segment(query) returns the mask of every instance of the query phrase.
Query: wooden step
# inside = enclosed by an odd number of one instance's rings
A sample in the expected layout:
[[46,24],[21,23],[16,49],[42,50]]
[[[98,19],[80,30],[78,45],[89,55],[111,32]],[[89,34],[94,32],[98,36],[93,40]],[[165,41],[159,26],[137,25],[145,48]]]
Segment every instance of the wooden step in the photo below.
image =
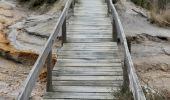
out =
[[116,80],[118,81],[112,80],[103,80],[105,81],[101,80],[94,80],[96,81],[92,80],[74,80],[76,81],[73,80],[69,81],[71,80],[67,81],[68,80],[64,81],[61,81],[57,80],[52,82],[53,86],[102,86],[100,87],[106,86],[113,87],[111,86],[116,87],[117,87],[121,86],[123,82],[121,81],[123,80]]
[[58,100],[63,99],[64,100],[68,99],[71,100],[69,99],[76,100],[74,99],[79,100],[115,100],[113,93],[76,93],[72,92],[74,93],[70,93],[62,92],[64,93],[60,92],[49,92],[44,96],[45,100],[51,99],[49,100],[54,99],[55,100],[60,99]]
[[110,87],[108,87],[104,86],[106,87],[92,86],[53,86],[53,92],[68,92],[83,93],[112,93],[117,90],[118,90],[118,87],[112,87],[114,86]]

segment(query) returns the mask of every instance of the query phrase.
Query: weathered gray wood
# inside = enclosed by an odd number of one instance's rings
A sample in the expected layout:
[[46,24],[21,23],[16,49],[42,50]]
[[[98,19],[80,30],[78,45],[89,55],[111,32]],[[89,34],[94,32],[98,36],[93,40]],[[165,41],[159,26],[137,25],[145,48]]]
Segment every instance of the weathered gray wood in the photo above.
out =
[[118,57],[118,59],[101,59],[103,60],[95,59],[91,60],[93,59],[57,59],[58,63],[62,62],[71,63],[121,63],[121,61]]
[[66,26],[66,19],[65,17],[62,27],[62,44],[65,43],[66,43],[67,33],[66,29],[67,31]]
[[48,100],[49,99],[54,100],[52,99],[77,100],[114,100],[114,95],[112,94],[116,91],[118,87],[122,85],[123,81],[123,72],[120,57],[119,59],[118,48],[117,43],[111,42],[113,41],[112,36],[112,27],[110,18],[107,17],[106,6],[103,0],[79,0],[75,7],[74,12],[74,17],[72,17],[67,21],[68,25],[67,30],[67,42],[62,47],[57,49],[57,62],[52,72],[52,79],[53,91],[45,94],[44,98]]
[[106,46],[104,47],[109,46],[117,47],[117,43],[113,42],[102,42],[100,43],[67,43],[63,45],[66,46]]
[[54,67],[53,71],[54,70],[59,71],[90,71],[88,72],[93,71],[94,72],[101,71],[99,72],[104,71],[122,71],[122,69],[119,64],[119,66],[116,65],[115,67],[101,67],[103,66],[98,67],[92,66],[94,67],[89,66],[88,68],[88,66],[84,67],[76,66],[78,67],[63,67],[65,66],[59,67]]
[[61,71],[62,70],[56,71],[54,69],[53,74],[53,76],[58,76],[59,75],[66,76],[70,76],[68,75],[72,76],[70,75],[75,76],[79,76],[77,75],[82,76],[122,76],[123,74],[123,72],[121,71],[113,71],[115,70],[111,71],[73,71],[67,70],[69,71],[65,70]]
[[103,87],[104,86],[113,87],[117,87],[121,86],[123,82],[121,81],[123,80],[116,80],[118,81],[112,80],[106,80],[108,81],[104,80],[105,81],[101,80],[98,81],[94,80],[90,80],[92,81],[86,80],[79,80],[73,81],[74,80],[70,81],[53,81],[53,85],[56,86],[99,86]]
[[72,99],[76,100],[74,99],[90,100],[114,100],[115,99],[113,95],[113,93],[68,93],[54,92],[49,93],[51,92],[47,93],[44,97],[46,99],[50,98],[51,99],[70,99],[68,100]]
[[61,27],[62,27],[62,25],[66,17],[66,15],[68,11],[68,9],[73,0],[69,0],[67,1],[62,13],[61,14],[61,15],[58,20],[56,24],[55,29],[53,32],[50,36],[48,40],[38,58],[30,72],[27,78],[21,88],[21,91],[18,97],[17,96],[17,100],[28,100],[29,97],[31,93],[36,81],[40,71],[45,62],[46,59],[50,52],[52,48],[52,46],[54,42],[54,41],[57,37]]
[[69,47],[65,46],[60,49],[62,50],[66,49],[75,50],[96,50],[97,49],[104,50],[102,49],[107,50],[116,50],[114,49],[118,50],[118,47],[94,47],[96,46],[92,47],[93,46],[89,47],[91,46],[81,46]]
[[91,92],[95,93],[94,92],[100,93],[104,93],[104,92],[108,93],[112,93],[117,90],[118,90],[118,87],[115,87],[111,86],[113,87],[108,87],[104,86],[106,87],[92,86],[53,86],[53,91],[58,92],[74,92],[78,93],[76,92],[82,93],[89,92],[93,93]]
[[103,67],[101,66],[110,67],[119,67],[122,65],[119,63],[80,63],[82,62],[78,63],[69,63],[63,62],[65,63],[57,63],[56,66],[60,66],[60,67],[64,66],[69,67],[73,66],[74,67],[79,66],[84,67],[88,66],[97,67]]
[[130,86],[130,88],[133,94],[134,99],[137,100],[146,100],[146,98],[140,84],[139,80],[135,71],[135,69],[133,63],[128,47],[126,38],[121,22],[119,18],[119,16],[117,12],[115,7],[114,6],[112,2],[112,0],[108,0],[108,6],[110,7],[113,19],[115,20],[116,30],[116,34],[117,32],[119,39],[120,37],[120,41],[122,45],[122,47],[124,51],[123,51],[125,56],[124,57],[125,61],[124,62],[127,67],[128,70],[127,70],[129,78]]
[[123,80],[123,76],[60,76],[56,77],[58,76],[53,76],[52,79],[54,80],[58,80],[62,81],[60,80],[65,81],[75,81],[80,80],[85,81],[89,80],[88,81],[92,80],[93,81],[101,81],[99,80],[107,81],[111,81],[115,80],[115,81],[119,80]]
[[53,68],[52,63],[52,52],[51,50],[47,58],[47,81],[46,88],[47,92],[52,91],[52,66]]

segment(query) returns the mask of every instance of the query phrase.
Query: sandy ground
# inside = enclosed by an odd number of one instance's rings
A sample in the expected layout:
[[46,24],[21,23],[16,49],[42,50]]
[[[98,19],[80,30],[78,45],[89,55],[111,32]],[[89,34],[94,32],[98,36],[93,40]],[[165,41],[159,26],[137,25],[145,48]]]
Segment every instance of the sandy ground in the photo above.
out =
[[138,75],[140,80],[141,80],[142,85],[153,89],[163,95],[170,96],[170,85],[167,83],[170,83],[170,61],[169,63],[170,57],[170,32],[170,28],[165,28],[159,27],[156,25],[150,24],[147,20],[147,19],[138,14],[131,9],[134,9],[141,12],[145,15],[148,16],[149,12],[146,10],[136,6],[132,3],[126,0],[121,0],[121,3],[116,4],[116,7],[120,16],[126,35],[126,36],[131,37],[132,43],[132,47],[131,45],[132,51],[132,56],[136,69]]

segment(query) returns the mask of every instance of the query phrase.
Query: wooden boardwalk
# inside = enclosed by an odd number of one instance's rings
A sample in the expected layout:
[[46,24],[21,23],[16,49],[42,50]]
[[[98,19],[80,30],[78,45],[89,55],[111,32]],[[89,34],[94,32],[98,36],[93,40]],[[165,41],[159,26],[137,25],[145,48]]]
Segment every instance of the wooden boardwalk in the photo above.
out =
[[105,100],[109,99],[114,100],[114,93],[117,89],[122,84],[123,80],[123,72],[120,59],[118,53],[118,47],[116,42],[112,42],[112,28],[111,21],[109,17],[107,17],[107,6],[104,0],[77,0],[80,2],[75,5],[74,16],[68,20],[67,37],[67,43],[64,44],[63,47],[56,51],[58,55],[57,58],[57,63],[54,68],[52,72],[52,83],[53,89],[51,92],[47,92],[44,97],[44,100],[68,100],[66,99],[73,100]]

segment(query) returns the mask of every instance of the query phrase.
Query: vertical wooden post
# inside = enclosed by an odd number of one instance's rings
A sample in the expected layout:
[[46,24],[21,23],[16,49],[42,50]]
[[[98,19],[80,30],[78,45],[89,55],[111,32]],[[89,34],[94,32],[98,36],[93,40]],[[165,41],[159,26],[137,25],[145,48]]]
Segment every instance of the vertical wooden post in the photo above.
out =
[[131,40],[129,39],[127,39],[128,48],[130,53],[131,53]]
[[65,19],[62,26],[62,44],[65,43],[66,43],[67,39],[66,41],[67,36],[66,25],[66,17]]
[[47,92],[53,91],[52,90],[52,50],[51,50],[47,58],[47,83],[46,88]]
[[110,7],[109,0],[106,0],[107,5],[108,9],[108,10],[107,12],[109,17],[110,13]]
[[112,38],[114,42],[117,42],[117,33],[116,26],[114,18],[112,18]]
[[70,7],[72,12],[72,15],[74,15],[74,9],[75,1],[73,0]]
[[127,61],[126,56],[124,53],[124,64],[123,73],[124,79],[123,86],[128,89],[129,87],[129,72],[127,64],[127,63],[126,59]]

